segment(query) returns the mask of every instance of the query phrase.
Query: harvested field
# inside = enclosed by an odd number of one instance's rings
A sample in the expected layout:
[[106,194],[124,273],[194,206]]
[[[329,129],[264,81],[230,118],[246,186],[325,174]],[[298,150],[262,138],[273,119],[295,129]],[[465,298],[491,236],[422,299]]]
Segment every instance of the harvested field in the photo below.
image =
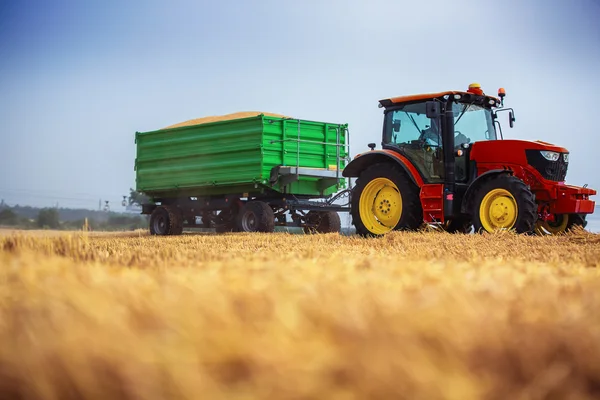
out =
[[215,399],[334,399],[338,398],[487,399],[600,398],[600,236],[581,231],[560,237],[517,236],[507,233],[492,235],[452,235],[438,232],[398,233],[371,240],[336,235],[242,234],[188,234],[178,237],[151,237],[141,232],[117,235],[73,233],[69,235],[47,236],[11,233],[0,236],[0,391],[1,398],[53,399],[89,398],[124,399],[200,398]]

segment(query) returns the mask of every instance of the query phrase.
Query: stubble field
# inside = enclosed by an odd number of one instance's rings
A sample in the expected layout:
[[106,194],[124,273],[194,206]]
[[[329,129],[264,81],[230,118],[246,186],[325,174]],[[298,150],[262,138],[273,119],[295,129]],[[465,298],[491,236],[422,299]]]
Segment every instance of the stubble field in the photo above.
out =
[[394,233],[377,240],[335,235],[243,234],[212,235],[186,234],[180,237],[151,237],[141,232],[122,234],[58,234],[5,232],[0,235],[0,399],[177,399],[320,399],[385,398],[428,399],[489,399],[600,398],[600,236],[581,231],[560,237],[517,236],[509,233],[490,235],[452,235],[438,232]]

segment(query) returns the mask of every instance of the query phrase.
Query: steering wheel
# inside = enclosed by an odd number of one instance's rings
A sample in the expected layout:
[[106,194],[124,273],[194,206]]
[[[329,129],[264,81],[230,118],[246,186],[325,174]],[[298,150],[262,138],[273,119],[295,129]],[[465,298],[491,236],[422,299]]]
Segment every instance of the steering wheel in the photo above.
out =
[[[423,146],[436,147],[440,147],[439,139],[440,139],[439,135],[435,133],[435,132],[428,129],[424,129],[426,130],[422,130],[420,136],[419,134],[418,142]],[[435,143],[436,144],[428,143],[427,141],[428,139]],[[429,136],[431,137],[426,137]]]
[[461,136],[466,140],[464,140],[458,145],[455,144],[455,147],[458,147],[465,143],[470,143],[471,139],[467,137],[459,131],[455,131],[455,142],[456,144],[456,139],[458,139],[460,135]]

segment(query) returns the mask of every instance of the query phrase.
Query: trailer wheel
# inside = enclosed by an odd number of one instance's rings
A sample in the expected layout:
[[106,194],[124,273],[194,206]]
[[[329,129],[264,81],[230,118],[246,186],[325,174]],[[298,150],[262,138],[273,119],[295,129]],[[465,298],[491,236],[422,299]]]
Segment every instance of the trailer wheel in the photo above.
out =
[[274,217],[274,212],[268,204],[262,201],[249,201],[241,208],[237,218],[237,227],[240,232],[273,232],[275,224]]
[[173,219],[173,222],[171,226],[171,235],[181,235],[183,232],[184,217],[182,212],[180,209],[170,206],[172,207],[168,207],[169,212]]
[[361,173],[352,194],[351,215],[358,234],[365,237],[380,236],[394,230],[416,230],[422,225],[423,221],[422,209],[419,194],[419,189],[407,176],[404,172],[394,165],[387,163],[380,163],[371,166]]
[[201,216],[201,227],[207,229],[212,227],[211,216],[211,212],[209,212],[205,211],[207,212],[203,212]]
[[236,224],[234,211],[231,209],[226,209],[218,212],[214,226],[216,233],[221,233],[234,232],[236,229]]
[[177,208],[169,206],[160,206],[155,208],[151,215],[149,225],[149,230],[152,235],[178,235],[182,233],[183,229],[183,222],[181,213]]
[[537,208],[533,194],[523,181],[513,176],[504,174],[497,176],[482,183],[474,195],[474,208],[472,218],[476,232],[486,231],[491,232],[498,230],[514,230],[518,233],[531,233],[537,218]]
[[322,233],[339,233],[341,229],[341,220],[338,213],[334,211],[309,211],[306,216],[306,221],[309,225],[303,227],[305,234]]

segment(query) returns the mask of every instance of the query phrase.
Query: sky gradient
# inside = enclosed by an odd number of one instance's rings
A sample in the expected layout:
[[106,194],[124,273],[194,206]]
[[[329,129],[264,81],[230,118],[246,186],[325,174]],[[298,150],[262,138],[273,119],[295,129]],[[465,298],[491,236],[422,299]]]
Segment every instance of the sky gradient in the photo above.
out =
[[149,131],[192,118],[252,110],[274,112],[299,118],[350,124],[353,155],[366,149],[367,142],[381,142],[382,111],[376,107],[379,99],[413,93],[466,89],[470,82],[480,82],[487,93],[494,93],[501,86],[507,89],[506,105],[516,109],[516,126],[511,131],[503,120],[505,138],[540,139],[566,147],[572,152],[567,182],[600,189],[597,95],[600,91],[600,6],[599,0],[478,2],[474,1],[442,1],[412,2],[387,0],[357,1],[194,1],[94,2],[66,1],[7,1],[0,1],[0,198],[11,204],[97,208],[99,198],[110,200],[114,211],[130,187],[134,187],[135,131]]

